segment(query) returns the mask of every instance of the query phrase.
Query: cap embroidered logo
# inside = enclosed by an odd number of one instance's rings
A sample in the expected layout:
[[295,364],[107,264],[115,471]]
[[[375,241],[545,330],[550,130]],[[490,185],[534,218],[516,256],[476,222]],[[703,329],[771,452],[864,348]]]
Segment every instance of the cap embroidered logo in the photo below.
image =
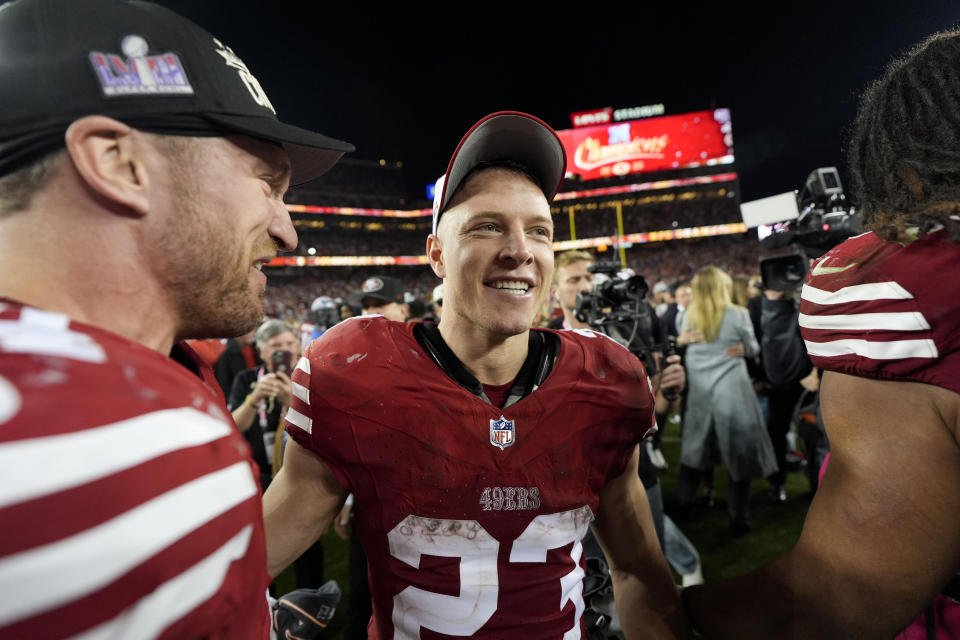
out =
[[276,115],[276,111],[259,82],[240,58],[233,52],[231,48],[225,45],[218,39],[214,38],[214,42],[217,47],[216,52],[223,57],[227,65],[237,70],[241,79],[248,90],[252,98],[257,105],[267,108]]
[[186,76],[182,63],[175,53],[169,52],[148,56],[149,45],[143,37],[135,35],[128,35],[121,41],[121,48],[125,57],[113,53],[91,52],[89,58],[96,76],[100,84],[103,96],[107,98],[129,96],[160,95],[171,95],[175,96],[192,95],[194,91]]
[[377,278],[370,278],[365,281],[362,286],[362,292],[367,293],[378,292],[384,288],[384,283],[381,279]]

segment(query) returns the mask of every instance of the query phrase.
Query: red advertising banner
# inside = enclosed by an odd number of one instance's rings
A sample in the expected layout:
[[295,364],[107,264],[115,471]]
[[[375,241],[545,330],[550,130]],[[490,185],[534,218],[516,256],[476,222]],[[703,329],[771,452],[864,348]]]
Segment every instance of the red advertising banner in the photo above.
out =
[[734,163],[732,126],[729,109],[711,110],[597,126],[557,131],[566,151],[568,160],[567,175],[578,175],[584,180],[646,172],[710,165]]

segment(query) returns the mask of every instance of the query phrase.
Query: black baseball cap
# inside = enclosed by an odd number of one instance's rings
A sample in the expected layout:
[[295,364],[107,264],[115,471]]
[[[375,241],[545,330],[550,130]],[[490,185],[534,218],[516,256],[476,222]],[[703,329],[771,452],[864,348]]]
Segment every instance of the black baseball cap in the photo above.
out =
[[500,111],[482,118],[466,133],[453,153],[445,173],[436,183],[433,207],[433,233],[436,234],[440,217],[447,207],[464,180],[477,165],[483,162],[502,160],[512,160],[526,165],[537,179],[548,201],[552,201],[564,178],[566,167],[566,154],[562,143],[553,129],[542,120],[526,113],[515,111]]
[[394,278],[385,276],[373,276],[364,281],[359,295],[359,299],[361,303],[366,299],[371,298],[384,303],[388,303],[395,302],[399,304],[404,304],[404,292],[400,281]]
[[232,49],[197,25],[166,8],[141,0],[14,0],[0,7],[0,175],[63,145],[63,133],[73,120],[95,114],[112,117],[144,131],[177,135],[208,136],[243,134],[280,144],[291,158],[293,185],[306,182],[322,175],[346,152],[354,151],[354,145],[281,122],[258,80]]

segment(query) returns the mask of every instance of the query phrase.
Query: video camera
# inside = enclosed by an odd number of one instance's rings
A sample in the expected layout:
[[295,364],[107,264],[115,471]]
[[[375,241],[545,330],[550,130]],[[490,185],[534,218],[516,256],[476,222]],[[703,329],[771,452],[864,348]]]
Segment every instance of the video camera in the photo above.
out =
[[[805,279],[810,259],[818,258],[846,239],[860,233],[862,215],[847,201],[836,167],[822,167],[811,172],[800,193],[793,192],[740,205],[746,226],[757,226],[761,245],[764,249],[772,251],[790,247],[794,252],[762,259],[760,263],[763,286],[768,289],[785,291],[799,288]],[[750,223],[760,218],[769,220],[770,216],[780,219],[772,225]]]
[[599,261],[588,267],[588,271],[598,276],[592,291],[578,294],[575,309],[577,319],[588,324],[591,328],[612,338],[633,352],[643,363],[649,375],[654,375],[658,370],[652,351],[654,344],[653,336],[655,317],[645,299],[649,289],[644,277],[622,269],[618,261]]

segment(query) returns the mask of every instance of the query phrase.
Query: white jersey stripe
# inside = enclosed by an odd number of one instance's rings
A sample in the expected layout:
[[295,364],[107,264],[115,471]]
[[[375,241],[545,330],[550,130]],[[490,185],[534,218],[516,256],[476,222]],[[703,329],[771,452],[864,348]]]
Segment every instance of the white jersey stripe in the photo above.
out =
[[[172,451],[207,443],[229,435],[232,427],[224,422],[192,408],[184,407],[153,412],[112,424],[67,434],[21,440],[0,444],[0,469],[18,481],[0,483],[0,508],[95,481]],[[55,461],[55,464],[36,464],[38,460]]]
[[[26,353],[59,357],[97,363],[106,362],[106,356],[103,348],[88,335],[70,330],[64,327],[53,326],[48,317],[70,321],[64,316],[24,309],[20,320],[0,320],[0,352],[13,353]],[[45,322],[28,324],[22,320],[24,314],[43,318]]]
[[16,387],[5,378],[0,375],[0,425],[8,421],[16,415],[22,406],[23,399]]
[[19,322],[41,330],[67,331],[70,321],[69,317],[63,314],[28,307],[24,307],[21,311]]
[[0,559],[0,622],[0,626],[55,608],[104,587],[191,532],[244,501],[260,493],[249,463],[242,461],[182,485],[110,520],[70,537]]
[[926,339],[920,340],[901,340],[882,342],[878,342],[855,339],[844,339],[826,342],[804,341],[809,355],[824,357],[834,357],[854,354],[864,357],[880,360],[891,360],[911,358],[938,358],[938,350],[933,340]]
[[295,397],[299,399],[306,404],[309,405],[309,392],[307,388],[301,385],[296,382],[292,382],[293,393]]
[[302,371],[308,375],[311,373],[309,359],[305,357],[301,357],[297,364],[296,368]]
[[295,425],[307,433],[312,433],[312,419],[306,416],[292,408],[287,411],[286,420]]
[[863,331],[877,330],[910,331],[930,330],[930,326],[921,312],[892,312],[890,313],[868,313],[844,315],[815,315],[799,314],[799,325],[804,328],[816,329]]
[[912,295],[895,281],[855,285],[842,288],[835,292],[831,292],[815,288],[809,285],[804,285],[801,294],[803,299],[819,305],[827,305],[861,301],[884,300],[894,300],[913,299]]
[[109,640],[115,638],[138,638],[151,639],[157,637],[171,624],[208,599],[220,588],[231,563],[245,555],[252,535],[253,526],[248,525],[216,551],[176,577],[168,581],[116,617],[84,633],[74,636],[74,640]]

